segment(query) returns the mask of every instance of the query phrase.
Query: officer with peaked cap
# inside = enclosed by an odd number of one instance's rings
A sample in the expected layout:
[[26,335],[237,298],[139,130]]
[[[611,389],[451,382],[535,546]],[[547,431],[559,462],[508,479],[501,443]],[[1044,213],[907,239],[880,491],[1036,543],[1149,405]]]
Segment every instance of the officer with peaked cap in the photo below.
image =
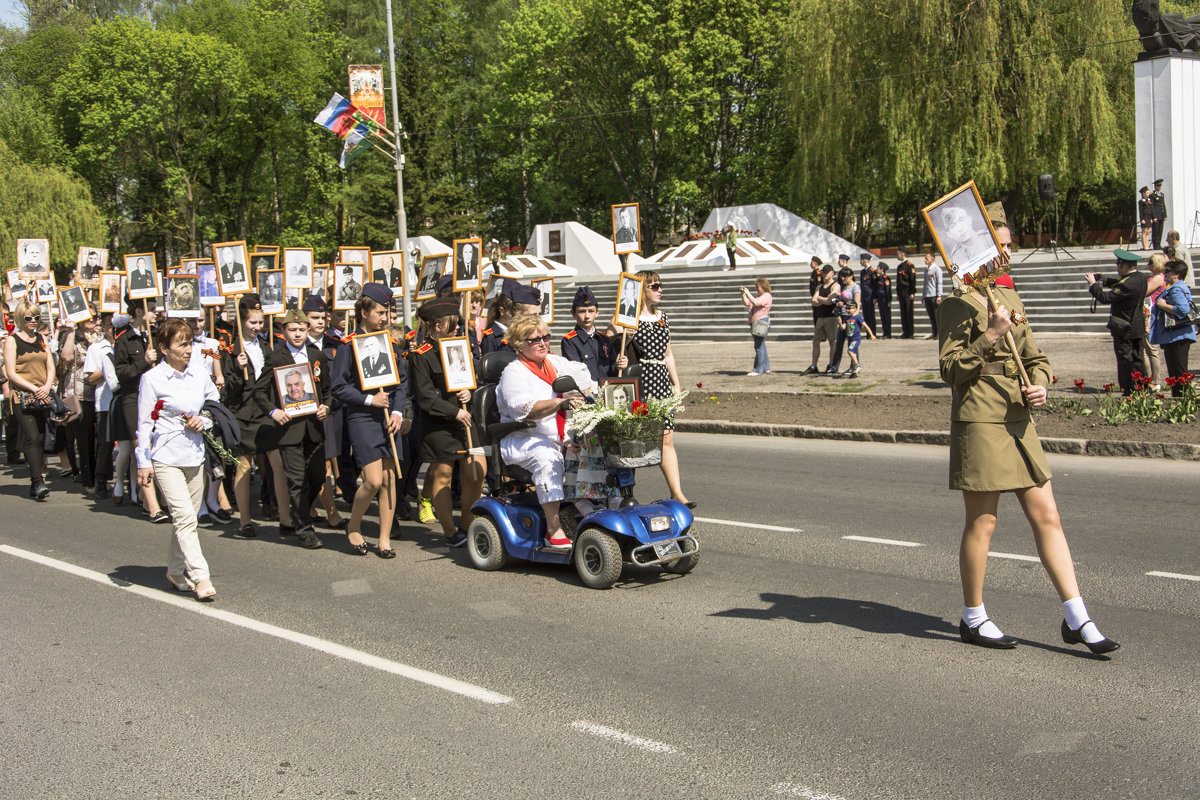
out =
[[1142,355],[1142,341],[1146,334],[1143,306],[1147,285],[1147,278],[1138,268],[1139,257],[1135,253],[1122,249],[1115,249],[1118,279],[1097,280],[1097,275],[1088,272],[1084,276],[1090,292],[1097,303],[1110,305],[1110,314],[1106,328],[1111,332],[1117,364],[1118,382],[1124,396],[1130,395],[1134,389],[1133,372],[1145,371]]

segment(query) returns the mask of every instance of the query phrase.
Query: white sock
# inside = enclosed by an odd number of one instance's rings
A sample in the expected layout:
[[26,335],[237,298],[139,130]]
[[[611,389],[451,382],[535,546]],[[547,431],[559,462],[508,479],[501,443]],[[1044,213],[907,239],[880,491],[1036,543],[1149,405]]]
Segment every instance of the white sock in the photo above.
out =
[[1089,615],[1081,597],[1075,597],[1063,603],[1064,617],[1069,628],[1073,630],[1079,630],[1084,642],[1095,643],[1100,642],[1105,638],[1100,632],[1094,622],[1090,621]]
[[982,624],[978,632],[982,636],[989,638],[1002,638],[1004,634],[994,623],[989,620],[984,604],[977,607],[970,607],[964,606],[963,610],[962,619],[968,627],[973,628]]

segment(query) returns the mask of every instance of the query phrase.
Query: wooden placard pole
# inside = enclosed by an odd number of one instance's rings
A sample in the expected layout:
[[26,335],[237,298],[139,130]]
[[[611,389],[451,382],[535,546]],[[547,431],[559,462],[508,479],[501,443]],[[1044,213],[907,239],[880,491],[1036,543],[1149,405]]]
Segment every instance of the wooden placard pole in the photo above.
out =
[[152,327],[149,322],[148,298],[143,298],[144,321],[146,325],[147,338],[149,349],[154,349]]
[[209,330],[210,338],[216,341],[216,330],[215,326],[216,318],[216,308],[211,306],[205,308],[209,315]]
[[[242,322],[240,318],[240,305],[241,293],[235,296],[235,316],[240,352],[242,355],[246,355]],[[248,370],[245,366],[242,368],[244,381],[248,379]]]
[[[626,341],[628,333],[628,329],[622,328],[621,341],[621,347],[618,355],[624,355],[626,348]],[[624,368],[620,368],[618,371],[618,377],[622,377],[624,372]]]
[[[1012,332],[1010,330],[1005,333],[1005,340],[1009,348],[1012,353],[1017,366],[1021,385],[1027,387],[1032,385],[1024,364],[1016,345]],[[999,302],[993,293],[991,283],[984,284],[985,292],[989,302],[990,309],[995,312],[999,307]],[[1028,403],[1028,396],[1022,395],[1027,405]]]

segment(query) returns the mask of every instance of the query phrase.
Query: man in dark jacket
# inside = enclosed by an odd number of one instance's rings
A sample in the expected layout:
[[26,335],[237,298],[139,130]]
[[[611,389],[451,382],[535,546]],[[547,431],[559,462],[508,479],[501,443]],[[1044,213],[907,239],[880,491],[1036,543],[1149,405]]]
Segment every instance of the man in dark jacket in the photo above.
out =
[[1115,249],[1114,253],[1117,259],[1118,279],[1099,280],[1096,274],[1088,273],[1084,276],[1090,292],[1097,302],[1111,305],[1107,327],[1111,334],[1117,363],[1118,383],[1124,395],[1129,396],[1134,389],[1133,372],[1141,372],[1145,369],[1141,354],[1142,342],[1146,334],[1145,318],[1143,304],[1147,286],[1147,277],[1137,269],[1139,258],[1135,253],[1122,249]]
[[907,339],[914,339],[914,300],[916,288],[916,277],[915,268],[912,262],[907,259],[907,252],[903,249],[898,249],[897,256],[900,260],[896,274],[896,293],[899,306],[902,333],[900,338]]

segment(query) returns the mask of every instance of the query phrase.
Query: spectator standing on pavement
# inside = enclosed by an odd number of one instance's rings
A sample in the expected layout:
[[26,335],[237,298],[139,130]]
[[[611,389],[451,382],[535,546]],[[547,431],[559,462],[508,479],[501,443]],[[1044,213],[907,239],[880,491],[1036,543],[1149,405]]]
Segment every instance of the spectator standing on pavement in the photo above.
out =
[[882,330],[882,338],[888,339],[892,338],[892,332],[890,306],[892,299],[892,282],[888,272],[888,264],[881,260],[876,268],[874,288],[872,297],[875,304],[878,308],[878,316]]
[[914,300],[916,288],[916,276],[915,267],[907,257],[907,251],[902,248],[896,252],[900,262],[897,268],[896,279],[896,291],[900,316],[902,333],[900,339],[914,339]]
[[923,300],[932,329],[932,333],[926,338],[933,339],[938,338],[937,310],[942,301],[943,291],[943,272],[941,268],[936,262],[936,257],[931,253],[926,253],[924,257],[925,268],[922,293]]
[[862,336],[862,331],[866,330],[872,340],[876,339],[874,332],[864,320],[857,305],[853,300],[846,304],[847,314],[840,323],[840,329],[844,333],[847,344],[847,349],[851,362],[851,367],[839,377],[857,378],[860,374],[858,354]]
[[[861,307],[861,287],[855,282],[853,270],[847,266],[842,268],[838,274],[839,283],[841,288],[840,295],[841,301],[837,309],[839,325],[849,316],[848,305],[852,302]],[[843,327],[839,327],[830,364],[824,372],[835,376],[839,370],[844,347],[846,334]]]
[[1154,188],[1150,195],[1155,207],[1155,214],[1153,219],[1152,236],[1152,248],[1156,250],[1161,249],[1162,234],[1167,214],[1165,195],[1162,190],[1164,180],[1160,178],[1154,181]]
[[1145,336],[1146,324],[1143,303],[1146,293],[1146,276],[1137,269],[1139,258],[1135,253],[1121,249],[1115,249],[1118,277],[1110,287],[1097,280],[1094,274],[1086,272],[1084,277],[1096,302],[1110,305],[1110,315],[1106,326],[1111,333],[1117,364],[1118,383],[1125,396],[1131,395],[1134,387],[1132,373],[1145,371],[1142,356],[1142,340]]
[[815,317],[812,347],[812,360],[810,366],[801,374],[808,375],[819,374],[820,345],[823,341],[829,343],[831,360],[825,371],[832,374],[832,350],[837,331],[837,306],[840,299],[840,286],[834,279],[834,270],[832,266],[826,265],[821,268],[821,282],[811,299]]
[[860,257],[860,269],[858,280],[861,304],[860,313],[872,329],[876,327],[874,303],[874,296],[876,273],[876,268],[870,264],[872,256],[867,252],[861,252]]
[[[1169,259],[1164,253],[1155,253],[1150,256],[1147,279],[1146,298],[1144,304],[1144,314],[1149,322],[1155,302],[1166,287],[1165,280],[1163,276]],[[1160,391],[1162,382],[1162,363],[1160,346],[1151,342],[1151,336],[1147,335],[1143,340],[1142,349],[1143,358],[1149,367],[1154,391]]]
[[1148,186],[1144,186],[1139,189],[1138,209],[1141,246],[1142,251],[1150,249],[1150,244],[1156,211],[1156,206],[1150,195],[1150,190]]
[[1178,260],[1183,261],[1188,267],[1190,276],[1192,268],[1190,253],[1189,249],[1183,245],[1180,240],[1180,233],[1176,230],[1170,230],[1167,234],[1167,245],[1164,250],[1169,259]]
[[[1191,344],[1197,340],[1195,326],[1191,325],[1169,329],[1165,328],[1168,317],[1183,318],[1195,307],[1191,292],[1185,280],[1188,274],[1187,265],[1178,260],[1169,261],[1164,274],[1167,286],[1152,306],[1151,317],[1150,339],[1161,346],[1169,378],[1177,378],[1188,371],[1188,357]],[[1172,384],[1171,393],[1176,397],[1182,394],[1182,387]]]
[[[816,294],[817,290],[821,283],[821,272],[822,264],[821,259],[813,255],[810,259],[809,291],[810,299]],[[817,310],[815,306],[812,306],[812,317],[815,328],[817,317]]]
[[732,271],[736,269],[736,251],[738,236],[731,222],[725,226],[725,246],[729,263],[729,270]]
[[760,276],[756,281],[756,293],[752,295],[749,289],[744,286],[741,290],[741,300],[748,310],[749,322],[755,354],[753,367],[747,376],[758,376],[771,371],[765,340],[770,328],[770,312],[773,302],[769,280]]

